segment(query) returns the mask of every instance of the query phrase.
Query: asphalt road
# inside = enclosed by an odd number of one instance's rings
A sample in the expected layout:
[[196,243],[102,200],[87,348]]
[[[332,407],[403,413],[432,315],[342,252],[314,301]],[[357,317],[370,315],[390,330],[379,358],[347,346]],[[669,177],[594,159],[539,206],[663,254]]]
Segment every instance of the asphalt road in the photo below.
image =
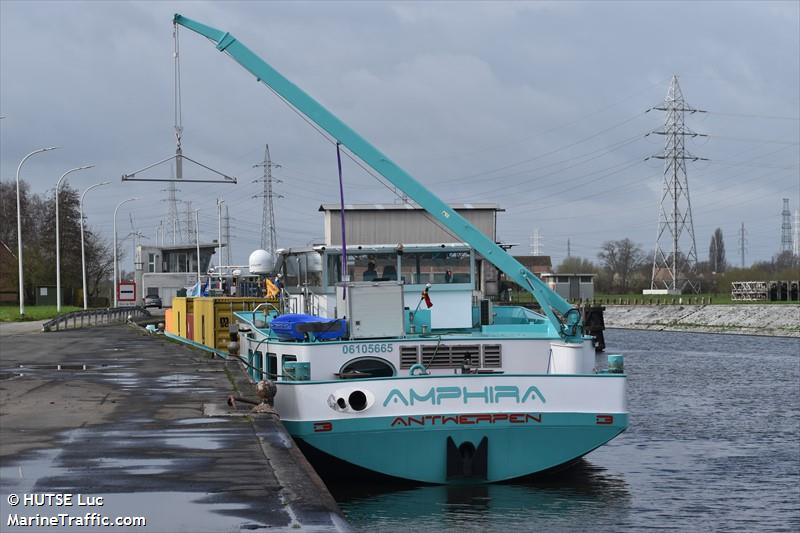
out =
[[[224,400],[232,393],[253,397],[252,387],[236,362],[209,358],[207,354],[125,325],[73,331],[13,335],[3,328],[0,339],[0,531],[37,531],[37,527],[9,526],[10,515],[19,516],[98,513],[108,516],[139,516],[147,519],[147,527],[113,528],[119,530],[163,532],[242,531],[265,528],[322,531],[349,529],[331,496],[279,422],[271,416],[230,411]],[[9,504],[9,497],[35,493],[73,494],[73,506]],[[103,498],[103,506],[77,506],[76,495]],[[78,531],[104,531],[108,528],[74,527]],[[51,527],[41,531],[71,530]]]

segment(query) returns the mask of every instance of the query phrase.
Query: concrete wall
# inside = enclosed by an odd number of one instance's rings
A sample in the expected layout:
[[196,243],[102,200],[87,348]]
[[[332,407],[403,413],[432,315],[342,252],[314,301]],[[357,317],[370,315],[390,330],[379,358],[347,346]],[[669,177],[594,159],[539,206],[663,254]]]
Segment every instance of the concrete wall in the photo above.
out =
[[604,317],[606,327],[611,328],[707,332],[800,337],[800,305],[790,304],[774,304],[770,305],[750,304],[732,304],[730,305],[698,305],[606,306]]

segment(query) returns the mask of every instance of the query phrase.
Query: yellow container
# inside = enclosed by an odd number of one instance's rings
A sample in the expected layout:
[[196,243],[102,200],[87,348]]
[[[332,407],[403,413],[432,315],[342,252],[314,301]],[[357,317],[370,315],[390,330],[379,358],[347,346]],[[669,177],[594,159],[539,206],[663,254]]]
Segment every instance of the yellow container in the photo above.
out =
[[166,308],[164,314],[165,320],[164,322],[166,331],[173,334],[177,334],[177,329],[173,312],[172,308]]
[[193,324],[188,319],[192,319],[193,307],[193,301],[196,298],[184,297],[174,297],[172,301],[172,318],[174,326],[174,333],[183,338],[192,339],[192,334]]
[[242,311],[251,311],[260,304],[267,302],[277,304],[277,300],[271,300],[264,298],[232,297],[202,297],[193,299],[193,325],[194,341],[218,350],[226,351],[230,337],[230,326],[235,325],[237,320],[232,313]]

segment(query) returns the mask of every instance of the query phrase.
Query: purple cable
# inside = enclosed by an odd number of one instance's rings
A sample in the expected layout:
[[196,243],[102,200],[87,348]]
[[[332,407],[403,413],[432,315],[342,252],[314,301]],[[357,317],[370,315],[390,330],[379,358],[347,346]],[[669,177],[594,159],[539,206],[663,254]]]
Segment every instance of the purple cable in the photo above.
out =
[[344,282],[343,291],[343,300],[346,300],[347,290],[346,291],[347,275],[347,261],[346,242],[345,211],[343,187],[342,168],[340,149],[340,144],[338,141],[336,145],[340,195],[341,217],[342,247],[342,281]]

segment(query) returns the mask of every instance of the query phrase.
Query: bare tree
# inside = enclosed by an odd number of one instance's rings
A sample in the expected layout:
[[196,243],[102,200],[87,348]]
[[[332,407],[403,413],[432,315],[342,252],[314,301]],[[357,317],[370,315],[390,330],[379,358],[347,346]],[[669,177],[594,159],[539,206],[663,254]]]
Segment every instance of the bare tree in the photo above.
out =
[[[30,193],[27,183],[21,181],[22,228],[24,243],[23,267],[25,274],[25,289],[28,301],[33,301],[35,286],[55,284],[55,202],[53,191],[40,195]],[[59,198],[60,241],[61,247],[61,276],[65,302],[69,302],[71,289],[79,287],[82,283],[80,245],[79,193],[67,183],[61,187]],[[10,248],[0,255],[0,270],[5,282],[17,280],[17,270],[14,255],[16,251],[16,186],[14,182],[0,182],[0,246],[4,243]],[[96,296],[104,281],[110,277],[112,263],[110,247],[90,229],[86,234],[87,256],[87,276],[90,282],[90,295]]]
[[109,244],[94,232],[90,230],[86,233],[88,293],[90,297],[98,297],[103,286],[104,282],[108,281],[113,273],[113,258]]
[[635,243],[626,237],[625,239],[620,240],[604,242],[598,255],[603,267],[609,275],[611,279],[612,286],[617,287],[620,292],[627,292],[631,283],[632,276],[645,260],[645,256],[641,248]]

